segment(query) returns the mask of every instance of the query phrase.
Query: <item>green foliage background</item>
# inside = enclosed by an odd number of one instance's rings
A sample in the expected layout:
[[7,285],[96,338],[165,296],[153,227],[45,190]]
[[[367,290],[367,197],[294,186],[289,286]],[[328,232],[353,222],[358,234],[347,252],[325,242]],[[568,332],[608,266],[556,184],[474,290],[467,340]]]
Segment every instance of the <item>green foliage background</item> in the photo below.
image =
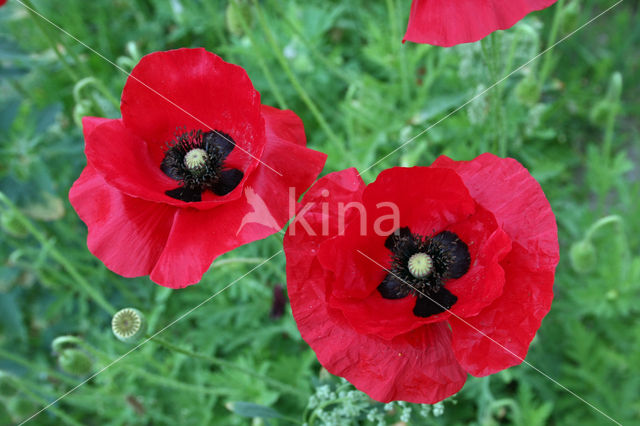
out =
[[[603,0],[562,1],[481,42],[447,49],[401,42],[411,0],[274,0],[252,1],[158,0],[42,1],[10,0],[0,11],[0,197],[2,232],[0,242],[0,424],[19,423],[131,349],[112,335],[109,322],[115,310],[133,306],[146,314],[150,331],[157,331],[244,274],[235,284],[117,363],[33,419],[32,424],[144,425],[183,424],[390,424],[401,421],[411,424],[607,425],[608,419],[524,364],[483,379],[471,378],[460,394],[434,407],[403,404],[382,406],[321,369],[309,347],[301,339],[288,307],[280,318],[270,318],[275,285],[286,285],[283,253],[251,273],[251,269],[280,250],[278,235],[223,255],[198,285],[176,292],[155,285],[146,278],[126,279],[109,272],[86,248],[86,229],[67,202],[67,193],[85,163],[79,118],[85,115],[119,117],[118,100],[127,75],[21,6],[22,1],[128,71],[144,53],[200,45],[245,68],[266,104],[294,110],[304,121],[310,146],[330,155],[324,173],[356,166],[369,182],[385,167],[428,164],[442,153],[463,161],[486,151],[517,158],[542,184],[558,219],[561,249],[554,303],[528,353],[527,361],[623,424],[640,424],[640,308],[639,98],[640,31],[637,1],[625,1],[530,64],[519,67],[615,3]],[[69,335],[65,348],[86,362],[72,362],[50,347],[54,338]],[[457,111],[460,106],[517,68],[504,82]],[[398,151],[393,150],[420,133],[416,139]]]

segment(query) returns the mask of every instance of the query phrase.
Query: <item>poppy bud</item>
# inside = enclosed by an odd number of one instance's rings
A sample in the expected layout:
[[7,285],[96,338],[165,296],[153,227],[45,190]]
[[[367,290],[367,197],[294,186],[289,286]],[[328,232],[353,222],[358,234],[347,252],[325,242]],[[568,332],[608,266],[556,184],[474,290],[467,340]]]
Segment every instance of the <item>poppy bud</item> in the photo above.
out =
[[[252,19],[251,11],[249,3],[245,0],[230,0],[226,9],[226,20],[227,28],[233,35],[240,36],[244,35],[244,26],[250,27]],[[242,24],[244,21],[245,25]]]
[[17,394],[17,389],[13,383],[13,376],[1,370],[0,371],[0,397],[4,397],[9,398]]
[[570,260],[573,268],[576,272],[583,273],[589,272],[595,264],[597,255],[596,254],[596,250],[593,244],[588,240],[582,240],[572,244],[570,251]]
[[138,341],[143,337],[146,331],[146,320],[143,314],[135,308],[126,308],[119,311],[113,316],[112,323],[112,330],[115,336],[120,340],[127,343],[130,343]]
[[58,360],[60,367],[64,372],[77,376],[84,376],[89,374],[92,370],[93,364],[92,360],[87,353],[79,349],[74,348],[70,348],[62,351],[59,356]]

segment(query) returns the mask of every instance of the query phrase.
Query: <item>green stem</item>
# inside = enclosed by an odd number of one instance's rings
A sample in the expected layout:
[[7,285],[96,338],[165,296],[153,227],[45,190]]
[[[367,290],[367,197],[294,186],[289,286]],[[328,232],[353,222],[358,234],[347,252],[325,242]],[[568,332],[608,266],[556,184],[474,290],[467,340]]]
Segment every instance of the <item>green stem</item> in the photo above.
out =
[[[560,0],[556,3],[556,7],[553,20],[552,25],[547,42],[547,47],[551,46],[555,43],[557,38],[562,10],[564,4],[564,0]],[[551,68],[553,64],[553,52],[548,52],[544,56],[539,76],[540,80],[540,86],[541,88],[551,72]]]
[[[49,406],[50,401],[41,396],[37,393],[33,391],[19,380],[13,380],[13,384],[22,392],[27,395],[33,400],[36,401],[44,407],[48,406],[47,410],[53,413],[67,423],[76,426],[81,426],[83,425],[70,417],[58,408],[54,406]],[[23,419],[20,421],[24,422],[34,417],[41,412],[37,412],[27,419]]]
[[249,369],[239,366],[231,362],[221,359],[202,354],[176,346],[160,338],[155,337],[150,340],[172,351],[184,354],[197,359],[203,360],[220,367],[231,368],[244,373],[260,380],[283,392],[293,396],[300,397],[302,393],[299,389],[285,383],[278,381]]
[[401,81],[402,92],[404,99],[409,99],[409,88],[405,53],[404,45],[398,41],[400,37],[402,37],[398,24],[398,18],[396,6],[396,2],[393,0],[386,0],[386,5],[389,18],[391,32],[392,36],[390,39],[393,44],[392,49],[397,52],[396,62]]
[[[491,114],[495,136],[494,149],[498,155],[504,157],[507,151],[503,116],[504,110],[502,103],[502,93],[500,85],[496,85],[490,91]],[[490,84],[493,84],[499,80],[500,76],[499,65],[500,61],[499,46],[496,33],[493,33],[481,40],[481,47],[485,63],[489,71],[490,80]]]
[[[146,380],[151,383],[157,384],[171,388],[202,394],[217,395],[228,395],[234,391],[230,388],[212,388],[204,386],[194,385],[172,379],[149,372],[130,363],[125,362],[117,363],[119,365],[133,373],[133,374]],[[101,359],[106,365],[110,365],[114,361],[111,356],[94,347],[88,343],[79,339],[77,344],[95,356]]]
[[26,360],[22,357],[15,354],[11,352],[8,352],[0,348],[0,357],[4,358],[21,365],[26,368],[35,373],[40,374],[46,371],[46,375],[54,378],[69,385],[76,385],[77,383],[68,376],[57,372],[55,370],[49,369],[44,370],[42,366],[36,364]]
[[343,155],[348,156],[348,154],[343,143],[332,130],[324,116],[303,87],[291,69],[271,30],[270,29],[257,0],[253,0],[259,23],[264,32],[273,52],[292,85],[302,100],[309,109],[331,142],[340,150]]
[[[114,97],[102,82],[94,77],[86,77],[77,82],[74,87],[73,92],[75,101],[78,102],[81,100],[80,91],[84,88],[88,86],[92,85],[101,92],[110,103],[118,110],[120,107],[120,103],[118,99]],[[94,104],[99,107],[95,101],[94,99]]]
[[36,25],[43,34],[45,38],[60,61],[73,80],[77,80],[78,76],[66,59],[58,49],[56,42],[59,38],[57,34],[51,32],[47,24],[43,23],[42,18],[33,11],[37,9],[33,5],[30,0],[21,0],[26,5],[25,9]]
[[346,70],[338,68],[335,64],[328,60],[326,58],[323,54],[314,49],[310,41],[296,23],[292,21],[290,17],[286,13],[284,8],[278,7],[274,7],[274,11],[279,14],[278,19],[285,23],[286,23],[312,55],[316,59],[322,63],[325,69],[332,73],[335,77],[341,80],[347,84],[352,84],[354,78],[346,72]]
[[[276,83],[270,70],[266,63],[263,59],[262,55],[255,55],[256,59],[257,57],[258,64],[264,75],[278,104],[281,109],[287,109],[285,98],[280,89]],[[251,42],[252,45],[257,47],[258,45],[255,39],[252,34],[252,31],[245,19],[240,19],[239,21],[243,31],[247,36]],[[245,16],[241,14],[243,17]]]
[[585,236],[585,240],[590,241],[597,230],[609,224],[614,223],[621,225],[624,223],[622,218],[617,215],[611,215],[600,219],[591,225],[587,232]]
[[76,269],[70,261],[59,251],[55,248],[55,244],[47,239],[47,237],[35,227],[4,193],[0,192],[0,201],[4,202],[6,206],[14,211],[17,219],[38,241],[42,246],[46,246],[49,255],[62,266],[84,292],[111,315],[115,314],[116,310]]

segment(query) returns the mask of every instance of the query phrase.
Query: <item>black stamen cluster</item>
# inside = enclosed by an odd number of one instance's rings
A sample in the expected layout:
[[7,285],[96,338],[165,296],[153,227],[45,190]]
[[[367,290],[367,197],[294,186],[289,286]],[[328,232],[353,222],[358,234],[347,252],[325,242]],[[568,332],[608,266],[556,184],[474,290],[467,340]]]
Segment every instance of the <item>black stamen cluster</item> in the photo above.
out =
[[[379,294],[388,299],[397,299],[412,295],[418,298],[414,311],[415,315],[424,317],[447,310],[457,301],[457,297],[447,291],[444,287],[446,280],[460,278],[468,271],[470,264],[470,256],[467,245],[454,233],[449,231],[444,231],[432,237],[423,236],[418,234],[412,234],[408,227],[398,229],[386,239],[385,246],[392,251],[392,262],[389,273],[378,287]],[[422,278],[417,278],[412,275],[408,266],[409,260],[415,253],[424,253],[431,257],[432,263],[432,268],[429,274]]]
[[[181,183],[180,187],[166,192],[168,196],[188,202],[200,201],[202,192],[208,189],[219,195],[225,195],[236,187],[242,178],[243,172],[236,169],[224,170],[224,162],[226,158],[233,149],[235,144],[230,136],[218,131],[209,131],[193,130],[177,131],[174,141],[168,145],[164,158],[161,164],[161,170],[169,177]],[[206,152],[207,157],[201,166],[191,169],[185,164],[185,157],[192,149],[201,149]]]

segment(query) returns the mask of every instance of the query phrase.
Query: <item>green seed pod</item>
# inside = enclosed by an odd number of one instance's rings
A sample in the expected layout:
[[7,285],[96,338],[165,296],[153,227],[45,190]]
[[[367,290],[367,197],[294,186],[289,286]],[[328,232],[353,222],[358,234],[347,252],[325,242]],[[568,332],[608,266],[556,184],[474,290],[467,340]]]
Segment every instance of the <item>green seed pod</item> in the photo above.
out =
[[12,375],[0,370],[0,397],[4,397],[9,398],[17,394],[18,390],[15,386],[13,382],[14,379]]
[[[251,27],[252,20],[252,16],[249,2],[245,0],[230,0],[226,9],[226,22],[227,28],[233,35],[240,36],[244,35],[244,27]],[[245,25],[241,25],[244,21]]]
[[92,370],[93,362],[87,353],[79,349],[65,349],[59,354],[58,361],[61,369],[67,373],[78,376],[84,376],[89,374]]
[[146,329],[146,320],[143,314],[135,308],[126,308],[117,312],[112,319],[112,330],[115,336],[121,341],[129,343],[138,341],[145,335]]
[[582,240],[573,244],[570,249],[570,260],[574,270],[579,273],[586,273],[593,269],[597,258],[596,250],[593,244],[588,240]]

